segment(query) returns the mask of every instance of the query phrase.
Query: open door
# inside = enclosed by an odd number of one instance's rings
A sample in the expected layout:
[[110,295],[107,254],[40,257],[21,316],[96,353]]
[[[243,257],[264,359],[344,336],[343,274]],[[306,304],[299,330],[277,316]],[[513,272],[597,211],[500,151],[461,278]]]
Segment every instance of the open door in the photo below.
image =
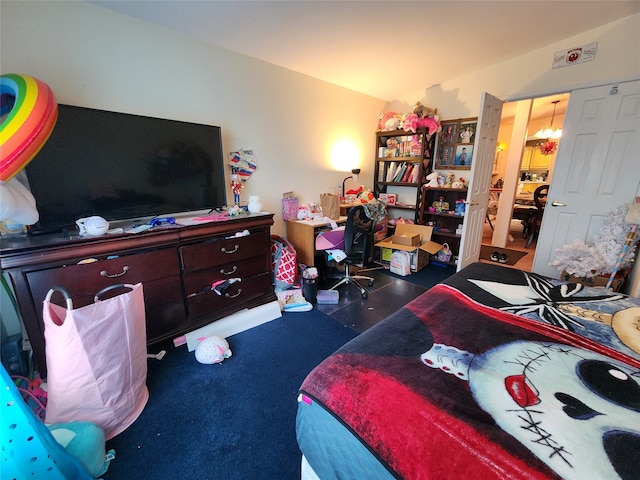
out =
[[471,168],[468,193],[467,194],[467,204],[458,260],[457,272],[466,266],[479,260],[483,229],[489,197],[491,179],[501,117],[503,101],[485,92],[482,96],[474,146],[475,156]]
[[640,149],[640,80],[572,91],[563,126],[563,137],[559,147],[536,250],[532,271],[550,277],[559,278],[560,272],[549,264],[553,260],[556,249],[577,239],[590,243],[595,235],[599,233],[608,212],[633,200],[640,192],[640,179],[638,175],[638,153]]

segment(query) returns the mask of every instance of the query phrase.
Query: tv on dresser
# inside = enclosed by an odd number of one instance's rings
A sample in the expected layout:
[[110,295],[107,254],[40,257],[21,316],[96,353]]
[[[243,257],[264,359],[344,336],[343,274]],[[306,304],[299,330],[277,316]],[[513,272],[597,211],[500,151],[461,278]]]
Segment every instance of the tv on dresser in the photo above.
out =
[[110,221],[134,219],[192,211],[226,207],[225,163],[222,149],[221,128],[217,126],[166,119],[60,104],[58,120],[47,143],[25,169],[30,188],[35,198],[41,220],[29,229],[34,233],[60,230],[75,226],[76,219],[97,214]]

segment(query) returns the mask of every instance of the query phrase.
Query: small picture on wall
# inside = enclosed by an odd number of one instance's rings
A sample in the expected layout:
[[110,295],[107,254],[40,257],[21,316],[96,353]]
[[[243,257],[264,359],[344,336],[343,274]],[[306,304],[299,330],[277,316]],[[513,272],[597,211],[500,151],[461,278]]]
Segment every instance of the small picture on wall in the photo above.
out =
[[477,127],[477,122],[464,122],[460,124],[460,131],[457,143],[469,144],[473,144]]
[[455,161],[454,165],[458,168],[463,169],[470,169],[471,165],[473,149],[473,145],[458,145],[456,148],[455,157]]
[[436,168],[443,168],[450,167],[454,165],[454,145],[444,145],[439,148],[438,160],[436,164]]
[[453,144],[457,143],[458,123],[444,123],[440,126],[442,127],[441,134],[441,140],[443,144]]

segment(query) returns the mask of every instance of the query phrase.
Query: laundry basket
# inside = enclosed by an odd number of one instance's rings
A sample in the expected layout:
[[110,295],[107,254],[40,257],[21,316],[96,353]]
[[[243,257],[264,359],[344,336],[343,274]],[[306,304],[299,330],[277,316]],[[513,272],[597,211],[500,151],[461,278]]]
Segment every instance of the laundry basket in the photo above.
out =
[[[45,328],[48,394],[48,400],[45,421],[49,423],[84,421],[95,423],[103,429],[107,440],[122,432],[135,421],[145,407],[149,394],[146,386],[147,364],[144,299],[142,283],[134,285],[126,284],[114,285],[97,293],[93,304],[74,309],[71,297],[63,287],[54,287],[49,291],[43,304],[43,317]],[[109,289],[128,287],[131,291],[103,300],[99,300]],[[51,297],[57,291],[65,297],[66,309],[51,302]]]

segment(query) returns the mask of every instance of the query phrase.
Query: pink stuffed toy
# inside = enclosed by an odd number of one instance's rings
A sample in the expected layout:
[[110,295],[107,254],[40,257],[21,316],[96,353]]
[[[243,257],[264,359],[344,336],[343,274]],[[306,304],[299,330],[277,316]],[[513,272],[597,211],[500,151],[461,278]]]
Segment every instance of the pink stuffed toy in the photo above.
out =
[[412,131],[410,132],[416,133],[416,131],[420,118],[417,114],[413,113],[406,115],[403,125],[403,130],[407,132]]
[[424,118],[418,118],[416,124],[416,128],[427,127],[430,135],[438,131],[440,125],[438,121],[434,118],[430,117]]

